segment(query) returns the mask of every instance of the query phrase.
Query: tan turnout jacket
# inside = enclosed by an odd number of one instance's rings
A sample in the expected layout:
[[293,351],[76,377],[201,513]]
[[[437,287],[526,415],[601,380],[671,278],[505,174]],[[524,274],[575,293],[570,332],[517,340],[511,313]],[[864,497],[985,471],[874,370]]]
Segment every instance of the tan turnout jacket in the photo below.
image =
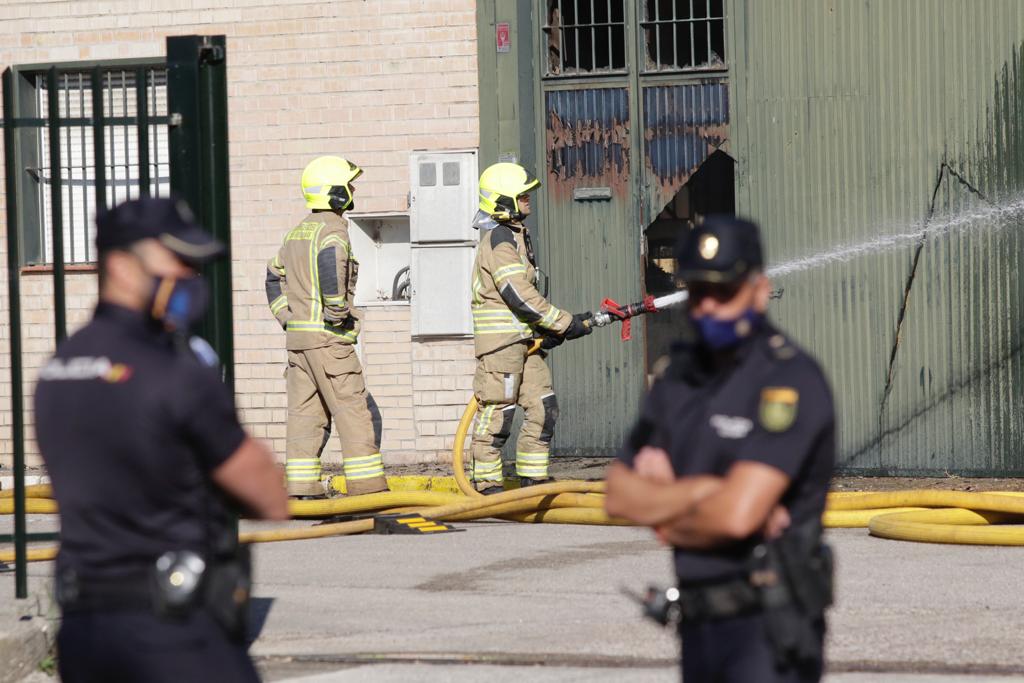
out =
[[266,279],[266,293],[270,310],[287,331],[287,349],[304,350],[323,347],[338,343],[355,344],[360,330],[361,317],[354,307],[354,296],[358,272],[358,263],[351,252],[347,221],[331,211],[310,213],[299,225],[288,232],[278,253],[268,264]]
[[472,308],[476,357],[480,357],[518,342],[546,333],[562,334],[571,323],[572,315],[552,305],[537,289],[537,272],[526,226],[498,223],[490,230],[482,230],[474,267],[472,285]]

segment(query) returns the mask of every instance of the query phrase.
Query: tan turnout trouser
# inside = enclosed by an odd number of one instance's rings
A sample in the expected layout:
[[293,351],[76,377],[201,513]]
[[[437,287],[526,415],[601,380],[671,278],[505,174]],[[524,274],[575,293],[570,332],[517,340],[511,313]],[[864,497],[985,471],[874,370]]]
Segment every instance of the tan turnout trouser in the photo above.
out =
[[354,346],[340,343],[325,347],[288,352],[287,384],[288,406],[286,453],[286,471],[289,494],[294,495],[314,495],[322,493],[320,455],[330,435],[332,417],[340,436],[348,494],[361,494],[387,490],[382,459],[376,439],[361,367]]
[[548,475],[549,453],[554,426],[558,416],[558,408],[549,369],[541,353],[527,356],[528,342],[511,345],[480,357],[474,377],[474,393],[478,402],[478,412],[473,431],[471,451],[474,460],[473,479],[479,483],[502,481],[500,451],[509,437],[516,406],[524,408],[524,418],[516,447],[516,471],[518,476],[544,480]]

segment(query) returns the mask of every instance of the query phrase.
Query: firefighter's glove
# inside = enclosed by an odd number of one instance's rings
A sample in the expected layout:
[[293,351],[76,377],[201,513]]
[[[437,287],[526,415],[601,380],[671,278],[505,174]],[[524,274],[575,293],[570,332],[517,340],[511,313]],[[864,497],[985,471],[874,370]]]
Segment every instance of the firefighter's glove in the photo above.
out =
[[546,334],[541,337],[540,349],[545,350],[550,350],[559,346],[565,341],[565,337],[558,336],[556,335]]
[[563,336],[567,340],[573,340],[588,335],[592,332],[592,328],[589,323],[594,315],[590,312],[574,314],[570,323]]

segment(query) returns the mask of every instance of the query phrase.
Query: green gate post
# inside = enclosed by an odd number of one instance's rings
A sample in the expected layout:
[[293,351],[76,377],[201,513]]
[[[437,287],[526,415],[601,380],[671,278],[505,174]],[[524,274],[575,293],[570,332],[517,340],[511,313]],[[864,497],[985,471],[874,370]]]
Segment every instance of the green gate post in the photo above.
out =
[[207,267],[206,272],[211,285],[211,309],[201,328],[201,334],[214,348],[221,360],[224,380],[230,390],[234,392],[232,289],[230,249],[231,241],[230,229],[226,59],[225,36],[184,36],[167,38],[168,104],[170,119],[170,181],[172,190],[187,201],[202,224],[229,249],[229,257]]
[[27,549],[26,545],[24,424],[23,405],[21,332],[20,281],[21,250],[17,203],[18,164],[14,122],[18,114],[15,98],[15,73],[9,68],[4,71],[2,79],[4,126],[5,173],[7,225],[7,251],[8,281],[11,400],[14,492],[14,538],[16,599],[28,598],[27,579]]
[[204,268],[211,286],[211,308],[199,331],[219,355],[222,366],[222,377],[229,390],[234,393],[232,286],[227,111],[226,45],[224,35],[216,36],[184,36],[167,38],[168,101],[169,116],[170,180],[172,191],[185,198],[203,225],[228,248],[228,256]]
[[51,204],[51,228],[53,291],[55,331],[55,341],[57,345],[67,337],[66,315],[65,270],[63,244],[62,175],[60,120],[57,70],[55,66],[49,69],[47,76],[48,128],[50,164]]

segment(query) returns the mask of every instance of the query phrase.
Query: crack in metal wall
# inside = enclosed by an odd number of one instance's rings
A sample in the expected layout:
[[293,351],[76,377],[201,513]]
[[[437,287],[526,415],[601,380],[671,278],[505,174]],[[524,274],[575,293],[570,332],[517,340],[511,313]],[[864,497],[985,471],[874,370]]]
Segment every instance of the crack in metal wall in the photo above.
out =
[[886,380],[880,405],[880,411],[879,420],[881,421],[888,399],[891,393],[898,351],[901,344],[903,326],[908,310],[911,292],[916,276],[922,252],[927,240],[928,225],[934,217],[936,201],[944,179],[947,175],[951,176],[972,193],[987,203],[993,205],[991,201],[960,173],[954,170],[946,160],[940,164],[939,172],[933,190],[928,212],[925,221],[925,227],[921,239],[915,247],[910,272],[906,281],[903,298],[897,320],[893,344],[890,355]]
[[878,445],[887,437],[899,432],[920,416],[926,413],[964,388],[1007,362],[1021,351],[1021,345],[1017,345],[1007,354],[962,382],[953,385],[950,390],[911,415],[907,420],[895,427],[886,429],[884,425],[885,410],[892,391],[897,359],[901,344],[904,324],[907,318],[912,290],[928,235],[928,225],[934,218],[938,196],[944,180],[950,177],[954,179],[972,194],[991,206],[993,202],[961,173],[953,168],[946,160],[940,164],[932,194],[921,240],[916,244],[910,270],[906,282],[899,312],[887,370],[887,374],[879,407],[878,422],[878,437],[865,447],[844,460],[840,465],[848,465]]

